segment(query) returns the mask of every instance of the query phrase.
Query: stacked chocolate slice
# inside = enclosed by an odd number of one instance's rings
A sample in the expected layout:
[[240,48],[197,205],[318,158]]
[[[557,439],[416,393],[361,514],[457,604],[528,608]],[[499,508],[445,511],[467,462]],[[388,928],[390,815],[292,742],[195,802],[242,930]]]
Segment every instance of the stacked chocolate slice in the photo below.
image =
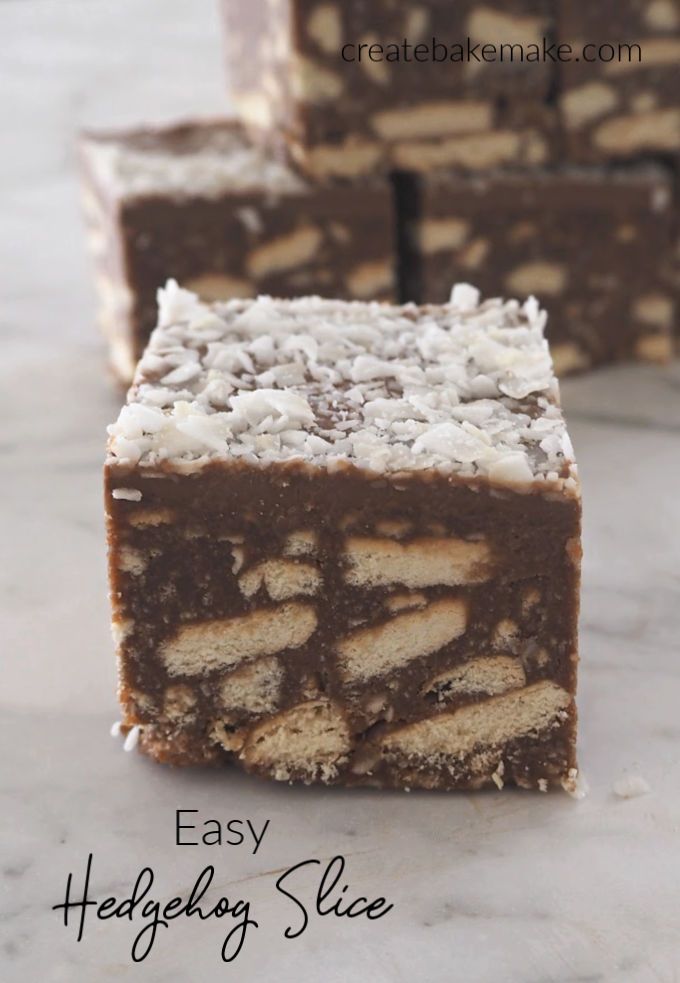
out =
[[316,294],[328,297],[443,303],[454,280],[478,282],[487,294],[536,295],[550,306],[549,334],[559,370],[580,369],[629,356],[662,361],[670,356],[676,292],[674,170],[680,146],[680,108],[676,105],[679,10],[670,0],[618,0],[585,8],[574,0],[492,0],[487,4],[434,0],[415,6],[388,1],[224,0],[228,61],[234,101],[241,123],[210,121],[114,134],[87,134],[83,140],[88,223],[97,264],[102,318],[118,374],[127,382],[155,322],[154,291],[170,275],[192,284],[209,297]]

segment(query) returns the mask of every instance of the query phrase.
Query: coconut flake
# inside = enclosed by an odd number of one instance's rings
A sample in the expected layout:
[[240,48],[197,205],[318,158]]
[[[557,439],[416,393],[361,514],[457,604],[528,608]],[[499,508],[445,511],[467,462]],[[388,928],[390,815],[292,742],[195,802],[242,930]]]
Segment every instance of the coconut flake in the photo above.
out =
[[471,311],[478,307],[480,299],[480,291],[471,285],[466,283],[458,283],[453,286],[450,297],[450,302],[452,306],[463,311]]
[[141,729],[138,725],[134,725],[128,732],[125,738],[123,746],[123,751],[130,752],[135,750],[138,745],[141,733]]
[[616,796],[623,799],[628,799],[640,797],[647,794],[651,791],[651,787],[644,777],[638,774],[626,774],[613,783],[613,791]]
[[267,417],[271,420],[271,426],[282,430],[287,429],[291,422],[300,426],[308,425],[314,423],[314,414],[307,400],[301,396],[286,390],[268,389],[260,389],[252,392],[242,393],[231,398],[231,406],[237,414],[243,415],[251,427],[260,425]]
[[489,467],[489,476],[492,481],[502,483],[523,485],[530,482],[534,476],[525,453],[518,451],[500,455]]
[[185,320],[201,311],[204,307],[199,301],[197,294],[180,287],[175,279],[169,279],[164,287],[157,289],[158,317],[158,327],[165,327],[170,326],[179,321]]

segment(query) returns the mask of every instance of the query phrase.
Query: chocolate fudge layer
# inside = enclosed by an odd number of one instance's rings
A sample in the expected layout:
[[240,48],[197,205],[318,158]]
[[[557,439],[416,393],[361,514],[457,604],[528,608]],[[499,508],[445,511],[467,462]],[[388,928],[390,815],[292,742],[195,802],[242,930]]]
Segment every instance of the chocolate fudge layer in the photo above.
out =
[[[676,0],[606,0],[585,4],[576,0],[558,0],[558,28],[560,39],[580,52],[585,43],[590,46],[580,59],[560,65],[558,107],[564,134],[565,151],[572,161],[595,162],[616,159],[633,159],[642,155],[676,157],[680,151],[680,106],[678,102],[678,89],[680,82],[680,6]],[[600,57],[596,54],[603,45]]]
[[180,764],[229,761],[248,771],[279,780],[446,789],[512,784],[541,789],[575,784],[575,704],[580,552],[580,503],[578,478],[543,329],[545,317],[535,301],[480,301],[477,290],[460,284],[447,305],[420,307],[318,299],[234,301],[209,305],[171,281],[161,295],[160,318],[117,423],[111,425],[106,480],[111,589],[124,727],[139,727],[141,748],[159,760]]
[[571,371],[630,357],[662,362],[671,356],[675,293],[667,275],[673,233],[672,180],[667,171],[649,165],[625,170],[573,169],[531,174],[496,174],[473,180],[442,174],[400,179],[403,217],[402,262],[406,298],[442,302],[448,297],[450,278],[473,278],[485,294],[535,295],[550,305],[548,336],[557,371]]
[[[234,0],[223,0],[229,75],[237,111],[249,125],[283,127],[298,160],[312,175],[351,178],[360,174],[398,167],[420,171],[445,166],[477,171],[508,164],[545,164],[554,154],[553,112],[548,106],[554,68],[547,62],[523,62],[518,58],[486,63],[480,58],[451,60],[453,46],[470,37],[472,44],[537,44],[552,31],[552,5],[544,0],[494,0],[482,6],[472,0],[441,0],[416,6],[389,0],[290,0],[253,0],[246,5]],[[395,61],[394,50],[399,45],[403,53]]]
[[272,139],[249,139],[239,125],[230,121],[207,121],[163,128],[86,135],[82,141],[85,182],[85,209],[97,272],[101,322],[109,341],[112,364],[123,381],[128,383],[156,320],[156,290],[171,275],[215,299],[269,293],[283,297],[308,293],[349,298],[394,299],[393,242],[393,214],[390,185],[378,179],[341,187],[312,184],[297,174]]

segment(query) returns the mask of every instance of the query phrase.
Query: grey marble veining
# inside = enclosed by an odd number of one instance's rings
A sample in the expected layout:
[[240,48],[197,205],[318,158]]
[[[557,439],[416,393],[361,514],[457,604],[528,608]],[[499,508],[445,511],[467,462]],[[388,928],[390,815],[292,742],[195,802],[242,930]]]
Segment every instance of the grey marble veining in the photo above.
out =
[[[0,319],[5,347],[0,365],[2,481],[0,596],[0,637],[2,641],[0,978],[9,982],[255,980],[498,983],[673,983],[680,975],[680,367],[624,366],[566,382],[562,389],[584,484],[585,544],[580,687],[581,763],[592,790],[585,800],[507,792],[471,796],[280,788],[231,772],[171,771],[124,752],[108,731],[117,713],[106,595],[100,472],[105,428],[120,403],[103,370],[102,346],[93,331],[90,287],[81,242],[70,135],[77,121],[113,121],[220,103],[222,80],[214,5],[170,0],[0,3],[0,121],[11,148],[0,160]],[[80,881],[88,852],[94,852],[93,893],[126,893],[143,865],[153,866],[161,898],[187,891],[203,865],[215,864],[217,892],[249,900],[259,924],[232,966],[219,962],[223,924],[191,921],[159,932],[152,954],[140,967],[130,964],[131,925],[88,922],[82,943],[49,907],[62,899],[69,870]],[[274,888],[281,870],[307,858],[328,859],[344,854],[350,892],[387,896],[395,909],[378,922],[312,917],[298,941],[282,937],[297,912]],[[173,812],[195,807],[202,818],[271,820],[256,856],[244,847],[175,847]],[[652,789],[643,798],[616,798],[612,784],[625,774],[642,774]],[[300,880],[309,902],[313,879]]]

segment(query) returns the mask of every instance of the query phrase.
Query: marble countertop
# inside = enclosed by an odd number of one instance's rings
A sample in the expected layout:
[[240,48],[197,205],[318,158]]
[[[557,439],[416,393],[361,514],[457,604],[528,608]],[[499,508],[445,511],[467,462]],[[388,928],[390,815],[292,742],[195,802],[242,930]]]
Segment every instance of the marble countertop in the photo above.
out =
[[[103,370],[103,348],[92,327],[92,297],[79,224],[71,138],[77,122],[116,122],[159,109],[219,108],[223,88],[213,4],[168,0],[0,3],[0,45],[12,41],[0,63],[0,124],[12,140],[0,166],[0,299],[3,480],[1,513],[0,632],[2,643],[0,798],[2,897],[0,908],[0,976],[3,981],[232,980],[325,981],[463,981],[467,983],[589,983],[612,980],[672,983],[680,977],[680,367],[626,366],[568,381],[562,389],[584,484],[585,545],[580,698],[580,760],[591,790],[584,800],[509,791],[470,795],[404,794],[280,787],[228,772],[172,771],[125,752],[108,731],[117,714],[106,594],[101,469],[104,430],[120,401]],[[89,910],[80,943],[74,910],[66,928],[60,909],[70,871],[74,898],[81,893],[89,853],[93,854],[90,897],[128,897],[139,871],[148,865],[156,878],[148,897],[187,896],[203,867],[215,866],[212,894],[250,903],[250,925],[236,961],[221,962],[221,944],[239,919],[180,919],[157,932],[150,955],[139,965],[131,963],[131,945],[143,922],[97,921]],[[313,901],[321,872],[335,855],[345,857],[345,898],[383,896],[395,907],[380,920],[317,915]],[[185,821],[220,820],[233,845],[175,845],[177,809],[186,810]],[[296,939],[285,938],[285,928],[300,929],[301,908],[275,886],[286,869],[314,858],[285,882],[309,911],[309,925]],[[650,786],[643,796],[623,799],[613,791],[619,780],[639,776]],[[270,820],[256,853],[248,821],[259,834]]]

